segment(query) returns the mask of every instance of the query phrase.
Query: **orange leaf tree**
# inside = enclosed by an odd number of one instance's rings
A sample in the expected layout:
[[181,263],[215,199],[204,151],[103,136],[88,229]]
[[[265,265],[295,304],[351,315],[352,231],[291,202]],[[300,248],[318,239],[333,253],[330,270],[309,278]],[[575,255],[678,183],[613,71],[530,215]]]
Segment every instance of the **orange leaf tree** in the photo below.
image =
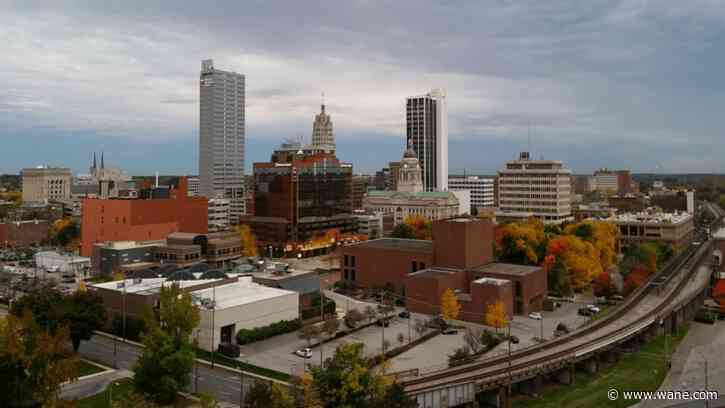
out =
[[547,237],[544,231],[544,224],[539,220],[533,217],[525,222],[503,224],[497,227],[495,234],[495,248],[497,256],[503,261],[524,264],[536,265],[542,262],[544,258],[547,241]]
[[440,309],[442,318],[446,320],[456,320],[459,316],[461,307],[458,299],[456,295],[450,287],[443,294],[441,300],[441,304]]
[[254,234],[253,234],[249,225],[241,225],[236,228],[240,236],[242,248],[242,255],[249,257],[253,257],[258,256],[258,252],[256,238]]
[[497,329],[505,327],[508,323],[508,319],[504,304],[501,300],[497,300],[496,302],[488,304],[486,308],[485,319],[484,323]]
[[404,221],[404,224],[408,225],[412,230],[415,236],[415,239],[428,240],[432,240],[432,222],[421,216],[417,215],[407,217]]

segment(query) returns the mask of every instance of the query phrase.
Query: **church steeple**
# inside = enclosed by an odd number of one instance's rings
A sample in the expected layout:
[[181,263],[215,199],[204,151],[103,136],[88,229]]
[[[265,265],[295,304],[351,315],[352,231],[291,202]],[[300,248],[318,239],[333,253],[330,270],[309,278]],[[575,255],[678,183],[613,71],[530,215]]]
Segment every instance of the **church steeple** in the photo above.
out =
[[104,169],[104,152],[102,152],[101,155],[101,169]]
[[93,156],[93,163],[91,169],[95,170],[97,167],[96,153],[94,151]]

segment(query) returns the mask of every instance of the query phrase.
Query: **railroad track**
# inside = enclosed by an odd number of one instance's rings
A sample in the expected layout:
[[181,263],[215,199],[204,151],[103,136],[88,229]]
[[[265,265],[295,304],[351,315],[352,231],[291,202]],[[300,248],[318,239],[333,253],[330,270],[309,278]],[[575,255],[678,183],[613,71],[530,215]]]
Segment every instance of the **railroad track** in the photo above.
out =
[[[677,285],[658,306],[634,321],[620,328],[609,331],[595,340],[566,348],[559,352],[532,359],[528,358],[547,350],[574,342],[603,328],[623,317],[651,293],[654,287],[667,286],[678,273],[691,273],[710,249],[712,243],[708,241],[698,245],[692,244],[673,259],[660,271],[633,293],[611,313],[600,320],[574,331],[569,334],[539,345],[533,346],[511,354],[492,358],[451,369],[445,370],[402,382],[407,391],[415,393],[448,385],[489,379],[490,383],[496,384],[508,379],[511,373],[534,367],[558,366],[563,361],[598,350],[603,347],[591,347],[601,339],[626,339],[659,320],[658,314],[661,309],[674,301],[688,281],[687,277],[683,277]],[[718,215],[717,219],[710,224],[711,228],[718,225],[724,217]],[[480,372],[476,372],[506,363],[506,367]],[[523,359],[528,359],[524,362],[516,362]]]

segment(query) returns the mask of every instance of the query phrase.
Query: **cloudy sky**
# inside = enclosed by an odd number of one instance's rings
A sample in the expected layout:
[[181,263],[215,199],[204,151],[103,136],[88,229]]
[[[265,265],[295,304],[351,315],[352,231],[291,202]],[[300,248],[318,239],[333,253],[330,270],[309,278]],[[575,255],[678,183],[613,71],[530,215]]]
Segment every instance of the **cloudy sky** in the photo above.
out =
[[80,172],[87,166],[93,151],[106,151],[106,161],[135,173],[197,173],[198,120],[198,82],[201,59],[214,58],[216,68],[244,73],[247,81],[247,164],[267,160],[271,149],[285,138],[310,137],[313,115],[318,111],[322,91],[334,123],[339,157],[354,163],[356,171],[371,172],[400,157],[404,146],[404,97],[424,93],[435,87],[448,90],[451,171],[490,173],[527,146],[529,128],[533,155],[563,160],[578,173],[601,167],[627,167],[640,172],[725,172],[723,107],[725,102],[725,1],[655,1],[421,1],[295,1],[161,2],[128,0],[111,2],[83,1],[42,3],[26,1],[0,3],[0,172],[16,173],[20,167],[45,163],[69,166]]

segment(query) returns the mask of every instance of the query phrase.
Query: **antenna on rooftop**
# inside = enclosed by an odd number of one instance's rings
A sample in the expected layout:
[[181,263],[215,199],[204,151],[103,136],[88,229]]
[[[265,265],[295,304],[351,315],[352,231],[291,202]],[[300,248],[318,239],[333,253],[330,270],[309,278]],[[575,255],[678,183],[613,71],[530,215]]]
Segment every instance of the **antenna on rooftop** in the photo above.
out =
[[530,118],[528,121],[528,152],[531,153],[531,127]]

